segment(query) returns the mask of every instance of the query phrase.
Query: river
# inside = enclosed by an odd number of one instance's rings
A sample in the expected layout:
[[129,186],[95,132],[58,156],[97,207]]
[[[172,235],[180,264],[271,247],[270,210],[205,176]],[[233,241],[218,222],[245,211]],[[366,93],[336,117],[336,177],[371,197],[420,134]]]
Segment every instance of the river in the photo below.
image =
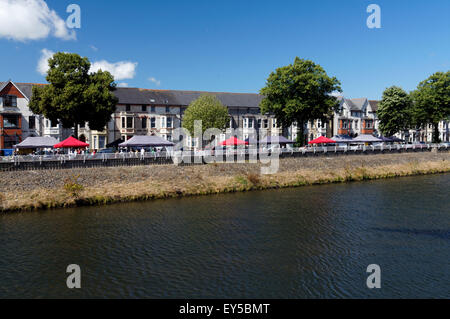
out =
[[[0,297],[9,298],[280,298],[450,298],[450,174],[396,179],[200,197],[163,200],[150,202],[4,215],[0,216]],[[70,263],[81,266],[81,289],[68,289],[66,285],[66,268]],[[370,263],[381,266],[381,289],[368,289],[366,268]]]

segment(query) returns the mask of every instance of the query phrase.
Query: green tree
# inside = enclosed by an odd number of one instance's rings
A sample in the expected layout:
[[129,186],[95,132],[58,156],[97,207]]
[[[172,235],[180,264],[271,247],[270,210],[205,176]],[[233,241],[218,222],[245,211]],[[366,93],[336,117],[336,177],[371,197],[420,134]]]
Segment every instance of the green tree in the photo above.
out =
[[265,87],[261,89],[260,93],[265,96],[261,103],[261,109],[262,113],[273,113],[283,127],[287,127],[296,121],[299,129],[298,136],[298,141],[301,145],[305,145],[304,130],[304,124],[308,121],[319,119],[325,122],[332,116],[332,112],[339,107],[339,103],[336,97],[331,95],[334,91],[342,92],[339,81],[334,77],[329,77],[322,67],[308,60],[304,60],[296,57],[294,63],[280,68],[270,74]]
[[227,125],[229,122],[229,117],[228,108],[221,103],[217,97],[213,95],[206,94],[200,96],[197,100],[192,101],[186,110],[183,117],[182,126],[189,131],[191,135],[194,135],[194,127],[195,121],[202,121],[202,135],[206,130],[215,128],[222,130],[226,129]]
[[94,73],[89,72],[91,65],[88,59],[80,57],[78,54],[60,52],[55,54],[49,60],[49,70],[47,74],[46,79],[49,85],[33,87],[33,91],[32,98],[29,104],[30,109],[36,114],[41,114],[53,121],[60,121],[65,128],[75,127],[75,137],[79,138],[77,128],[79,124],[88,123],[89,127],[94,130],[103,130],[106,125],[115,111],[118,100],[112,92],[117,88],[113,77],[109,72],[100,70]]
[[438,72],[432,75],[427,79],[419,84],[416,90],[412,92],[413,101],[412,116],[414,124],[418,126],[423,126],[431,123],[434,129],[433,136],[433,142],[436,143],[440,142],[438,125],[440,121],[448,119],[450,116],[450,71],[444,72]]
[[409,129],[411,122],[411,114],[412,100],[409,94],[401,88],[396,86],[389,87],[383,93],[382,99],[379,104],[377,115],[380,121],[379,129],[386,136],[392,136],[397,133]]

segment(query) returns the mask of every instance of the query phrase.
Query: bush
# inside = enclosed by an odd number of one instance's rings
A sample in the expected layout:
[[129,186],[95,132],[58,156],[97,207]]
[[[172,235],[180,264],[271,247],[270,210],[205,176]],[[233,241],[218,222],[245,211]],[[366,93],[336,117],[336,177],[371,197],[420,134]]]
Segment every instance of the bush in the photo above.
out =
[[69,194],[75,198],[79,198],[80,192],[84,190],[84,189],[83,185],[79,184],[78,182],[80,175],[73,175],[73,176],[66,179],[65,181],[64,188]]
[[248,181],[254,185],[259,185],[261,181],[260,176],[254,173],[248,173],[247,176]]

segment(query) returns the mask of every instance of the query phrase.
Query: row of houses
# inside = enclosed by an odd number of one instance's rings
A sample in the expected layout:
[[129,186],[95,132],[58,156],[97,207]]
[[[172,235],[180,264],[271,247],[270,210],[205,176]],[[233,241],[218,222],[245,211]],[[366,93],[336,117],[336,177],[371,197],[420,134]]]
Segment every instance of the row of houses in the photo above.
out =
[[[78,138],[90,144],[93,149],[103,149],[109,143],[119,139],[127,140],[135,135],[156,135],[177,143],[179,138],[173,131],[181,126],[183,115],[189,104],[202,94],[207,93],[215,95],[229,109],[230,121],[228,128],[220,138],[225,140],[232,129],[242,129],[243,139],[248,137],[254,130],[258,131],[260,136],[275,136],[282,135],[294,141],[297,137],[298,128],[295,123],[290,127],[281,127],[272,114],[262,114],[259,106],[263,96],[258,94],[211,92],[167,90],[154,90],[134,88],[118,88],[114,93],[119,100],[116,110],[104,131],[90,130],[87,125],[80,125]],[[31,96],[33,86],[42,84],[8,82],[0,82],[0,149],[7,149],[31,136],[51,136],[60,141],[73,134],[73,129],[66,129],[59,123],[55,123],[31,112],[28,106]],[[377,114],[378,102],[366,98],[350,99],[339,97],[340,106],[330,121],[324,122],[317,120],[305,124],[304,132],[306,140],[311,140],[321,136],[348,135],[353,137],[363,134],[379,135]],[[431,142],[433,130],[432,125],[423,128],[399,133],[397,136],[409,142]],[[449,121],[443,121],[439,126],[441,140],[449,142]],[[195,147],[197,142],[188,137],[185,141],[186,146]]]

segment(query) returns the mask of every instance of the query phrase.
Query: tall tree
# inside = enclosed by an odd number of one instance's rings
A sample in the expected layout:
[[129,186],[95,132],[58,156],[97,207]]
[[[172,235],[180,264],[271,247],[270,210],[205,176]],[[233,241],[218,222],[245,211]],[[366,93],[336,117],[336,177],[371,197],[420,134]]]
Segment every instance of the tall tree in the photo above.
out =
[[416,90],[412,92],[413,102],[414,102],[412,114],[413,120],[416,125],[421,125],[432,124],[433,128],[433,142],[436,143],[440,141],[438,124],[439,125],[439,121],[446,120],[450,117],[450,71],[444,72],[438,72],[432,75],[427,79],[419,84]]
[[183,117],[182,126],[189,131],[191,135],[194,135],[194,127],[195,121],[202,121],[202,135],[206,130],[215,128],[221,130],[225,130],[230,120],[229,117],[228,108],[222,104],[216,96],[208,94],[204,94],[197,99],[191,102],[185,112]]
[[296,57],[294,63],[280,68],[270,74],[265,87],[261,89],[260,93],[265,96],[261,103],[261,109],[262,113],[273,113],[279,122],[285,127],[292,125],[292,123],[297,122],[299,131],[298,140],[301,145],[305,145],[304,130],[304,124],[308,121],[320,119],[324,122],[330,118],[333,111],[339,107],[339,103],[336,97],[330,95],[334,92],[342,92],[339,81],[334,77],[329,77],[323,68],[311,61],[301,59]]
[[401,88],[396,86],[389,87],[383,93],[382,99],[379,104],[377,112],[377,115],[380,121],[379,127],[384,136],[392,136],[397,133],[409,129],[411,122],[411,114],[412,100],[409,94]]
[[75,137],[78,137],[78,125],[88,123],[89,127],[94,130],[103,130],[106,125],[115,111],[118,100],[112,93],[116,87],[113,76],[107,71],[90,72],[91,65],[88,59],[80,57],[78,54],[60,52],[53,55],[49,60],[49,70],[47,74],[46,79],[49,85],[33,87],[33,91],[32,98],[29,104],[30,109],[36,114],[41,114],[53,121],[60,121],[65,128],[75,127]]

